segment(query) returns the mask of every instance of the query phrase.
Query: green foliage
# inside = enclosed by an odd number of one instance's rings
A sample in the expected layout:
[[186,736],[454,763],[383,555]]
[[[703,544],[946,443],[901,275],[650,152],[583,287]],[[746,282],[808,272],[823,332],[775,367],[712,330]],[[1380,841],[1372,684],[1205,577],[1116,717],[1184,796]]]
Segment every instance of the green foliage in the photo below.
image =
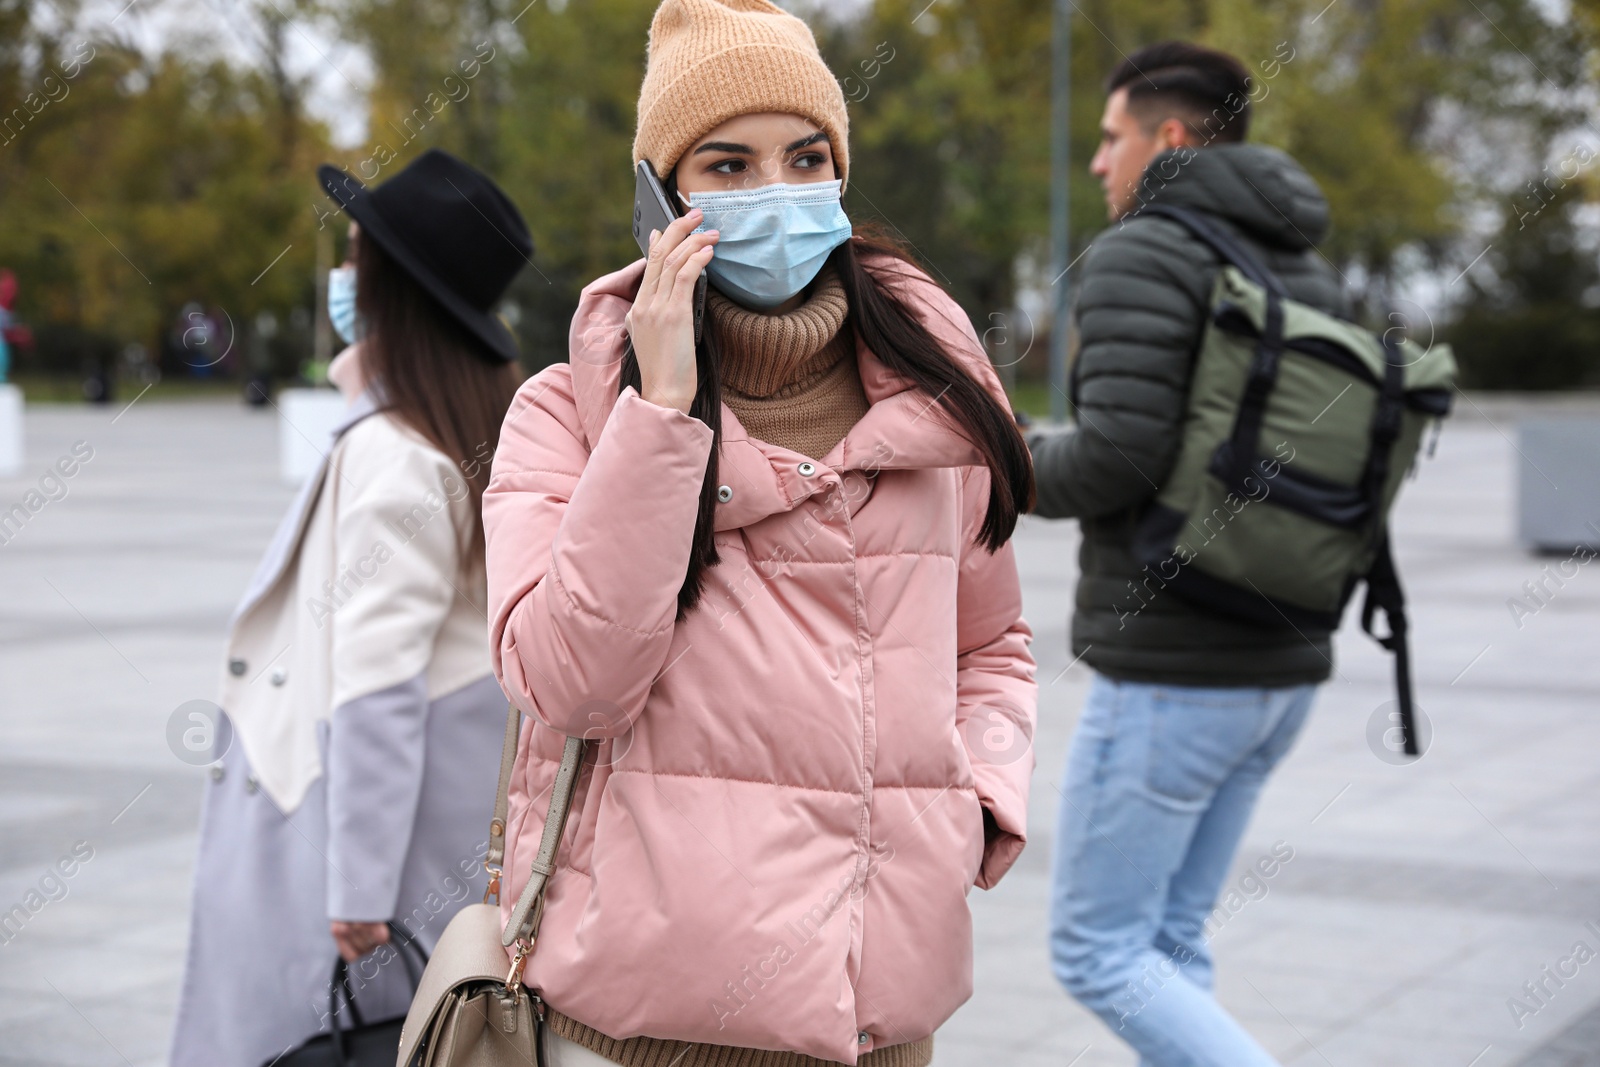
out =
[[[361,151],[366,160],[383,145],[393,145],[398,167],[429,145],[453,151],[490,173],[524,212],[535,244],[533,259],[508,295],[518,308],[524,365],[531,370],[566,358],[568,326],[582,286],[638,257],[629,226],[634,188],[630,158],[636,100],[653,0],[588,0],[569,4],[542,2],[496,10],[485,0],[360,0],[345,23],[351,36],[371,50],[380,76],[373,95],[372,143]],[[426,104],[430,92],[450,101],[429,124],[404,122]],[[468,94],[457,103],[445,85],[447,77],[464,83]],[[478,74],[468,80],[462,64],[480,58]]]
[[621,268],[640,256],[630,230],[634,185],[631,150],[648,27],[656,4],[648,0],[580,0],[559,6],[541,2],[527,11],[517,26],[522,51],[509,66],[509,88],[518,105],[505,111],[502,124],[503,166],[500,176],[527,216],[536,244],[534,266],[519,278],[515,294],[525,309],[522,330],[526,364],[533,368],[566,359],[568,329],[581,287],[598,277]]
[[926,0],[883,0],[858,24],[826,28],[821,36],[825,52],[850,101],[852,169],[846,195],[848,214],[858,222],[873,220],[906,245],[984,327],[990,316],[1007,310],[1014,298],[1014,261],[1021,252],[1042,253],[1041,238],[1048,228],[1048,68],[1049,20],[1046,6],[1014,0],[958,1],[929,6]]
[[1529,391],[1600,387],[1600,311],[1543,302],[1508,311],[1492,314],[1479,308],[1468,308],[1444,336],[1453,347],[1462,371],[1462,388],[1500,390]]
[[[1074,257],[1106,222],[1098,181],[1085,172],[1097,145],[1105,77],[1141,46],[1180,36],[1236,54],[1258,81],[1251,138],[1285,148],[1309,169],[1327,193],[1335,226],[1320,250],[1348,280],[1370,286],[1370,316],[1381,321],[1401,249],[1420,248],[1437,261],[1447,256],[1468,215],[1505,186],[1507,173],[1541,156],[1553,135],[1582,118],[1574,89],[1593,81],[1584,61],[1594,55],[1594,22],[1586,32],[1548,22],[1531,0],[1484,0],[1475,7],[1450,0],[1303,0],[1153,0],[1135,6],[1098,0],[1075,5],[1072,36],[1071,219]],[[861,22],[835,27],[824,37],[824,48],[852,98],[853,218],[876,215],[905,237],[982,326],[1012,300],[1013,267],[1020,253],[1047,263],[1051,5],[1040,0],[879,0]],[[1456,129],[1503,152],[1508,136],[1516,152],[1489,173],[1452,153]],[[862,65],[887,46],[896,57],[869,80]],[[1028,360],[1034,374],[1042,373],[1044,346]]]
[[1581,187],[1570,183],[1537,207],[1507,221],[1483,257],[1478,276],[1493,280],[1469,282],[1474,294],[1465,312],[1446,332],[1445,338],[1455,349],[1465,386],[1474,388],[1532,390],[1600,386],[1600,310],[1593,305],[1600,299],[1600,263],[1593,248],[1585,248],[1576,240],[1572,214],[1581,201]]
[[[1334,229],[1320,250],[1344,273],[1388,279],[1398,250],[1416,244],[1435,250],[1461,232],[1463,213],[1516,166],[1540,155],[1552,134],[1583,117],[1573,90],[1586,82],[1585,58],[1593,54],[1596,37],[1546,20],[1533,0],[1482,0],[1474,5],[1445,0],[1292,0],[1265,5],[1254,0],[1204,0],[1133,5],[1083,4],[1074,29],[1074,93],[1093,102],[1093,117],[1073,108],[1074,158],[1085,162],[1092,151],[1103,92],[1099,82],[1125,55],[1144,45],[1177,36],[1236,54],[1260,83],[1250,139],[1282,147],[1309,169],[1329,198]],[[1515,131],[1515,149],[1532,155],[1501,160],[1504,165],[1487,172],[1454,154],[1456,131],[1475,140]]]
[[[240,10],[265,46],[253,66],[206,59],[177,48],[152,59],[101,37],[75,77],[59,80],[80,39],[42,36],[32,0],[0,0],[0,122],[24,109],[0,134],[0,263],[19,273],[22,318],[72,351],[136,341],[156,350],[184,304],[195,300],[245,325],[262,312],[310,314],[320,225],[343,228],[313,179],[316,163],[332,158],[379,182],[430,145],[452,150],[495,176],[524,211],[536,243],[533,261],[511,291],[529,369],[565,358],[568,326],[581,286],[637,257],[627,225],[632,193],[630,150],[652,0],[256,0]],[[1075,256],[1105,223],[1101,190],[1086,169],[1096,147],[1105,75],[1138,46],[1187,36],[1237,54],[1261,82],[1252,137],[1288,149],[1323,183],[1335,225],[1321,252],[1373,295],[1372,317],[1381,319],[1404,250],[1441,266],[1458,253],[1468,221],[1492,209],[1514,221],[1518,210],[1504,190],[1537,171],[1556,135],[1583,117],[1576,104],[1594,87],[1600,0],[1574,0],[1569,21],[1548,21],[1538,0],[1280,0],[1146,0],[1138,5],[1086,0],[1072,6],[1071,222]],[[846,22],[808,8],[822,48],[851,102],[852,146],[846,209],[857,222],[875,221],[909,246],[988,334],[1024,286],[1048,286],[1051,1],[1038,0],[879,0]],[[337,154],[303,108],[304,87],[284,72],[284,44],[297,19],[327,18],[373,61],[368,143]],[[1474,349],[1517,315],[1548,323],[1543,351],[1575,351],[1588,341],[1576,298],[1529,300],[1506,289],[1519,274],[1498,250],[1484,262],[1463,360],[1480,368],[1511,365]],[[1527,247],[1545,274],[1566,261],[1548,239]],[[52,70],[68,94],[29,111]],[[304,332],[272,341],[290,364]],[[1038,343],[1028,359],[1037,373],[1046,347]]]
[[[440,147],[470,159],[488,171],[495,172],[501,141],[496,124],[506,99],[504,38],[495,28],[507,18],[493,0],[354,0],[338,10],[346,37],[365,46],[380,74],[369,98],[370,144],[360,159],[377,161],[379,168],[399,167],[428,147]],[[383,177],[351,159],[351,169],[366,181]]]
[[[0,200],[5,206],[5,225],[0,228],[0,262],[19,275],[18,316],[40,331],[43,363],[74,372],[81,343],[50,346],[53,324],[74,328],[54,336],[93,335],[108,343],[140,342],[156,353],[182,305],[192,301],[219,309],[240,329],[265,310],[283,314],[310,301],[315,216],[306,209],[312,195],[311,167],[326,149],[324,132],[303,118],[268,72],[186,60],[173,52],[150,60],[113,41],[79,37],[51,40],[24,34],[1,47],[2,104],[11,116],[40,93],[48,100],[0,146]],[[32,44],[46,59],[35,65],[25,61]]]

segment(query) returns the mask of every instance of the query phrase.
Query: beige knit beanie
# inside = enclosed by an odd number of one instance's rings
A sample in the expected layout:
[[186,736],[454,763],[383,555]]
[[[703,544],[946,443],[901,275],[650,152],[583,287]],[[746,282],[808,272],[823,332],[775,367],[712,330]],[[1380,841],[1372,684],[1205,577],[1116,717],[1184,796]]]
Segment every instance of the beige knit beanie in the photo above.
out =
[[689,146],[721,123],[746,113],[779,112],[798,115],[815,123],[828,135],[840,179],[846,177],[848,160],[848,121],[843,90],[821,57],[814,37],[806,23],[765,0],[663,0],[651,23],[645,76],[641,87],[633,160],[647,159],[664,180]]

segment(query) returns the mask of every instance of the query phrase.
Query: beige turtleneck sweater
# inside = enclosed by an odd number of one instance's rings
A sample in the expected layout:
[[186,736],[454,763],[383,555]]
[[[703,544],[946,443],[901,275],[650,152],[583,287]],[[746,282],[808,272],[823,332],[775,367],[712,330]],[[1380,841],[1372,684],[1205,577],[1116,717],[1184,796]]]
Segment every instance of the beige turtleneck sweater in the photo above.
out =
[[723,399],[752,437],[819,459],[828,453],[869,408],[857,368],[853,331],[844,328],[849,306],[845,291],[831,265],[820,273],[804,303],[790,312],[773,314],[745,309],[712,288],[707,292],[707,313],[721,351]]
[[[752,437],[816,458],[826,455],[869,408],[859,374],[852,331],[844,329],[849,303],[833,268],[825,266],[804,303],[788,313],[770,314],[744,309],[712,288],[707,293],[707,312],[722,354],[723,399]],[[803,1054],[639,1037],[619,1041],[552,1009],[547,1016],[552,1032],[624,1067],[838,1067],[834,1063]],[[859,1067],[926,1067],[932,1060],[931,1036],[876,1049],[858,1058]]]
[[[547,1009],[548,1026],[555,1035],[579,1045],[623,1067],[840,1067],[839,1063],[795,1052],[785,1052],[640,1037],[623,1040],[613,1039],[552,1009]],[[858,1067],[928,1067],[932,1059],[933,1039],[931,1035],[923,1039],[879,1048],[859,1056]]]

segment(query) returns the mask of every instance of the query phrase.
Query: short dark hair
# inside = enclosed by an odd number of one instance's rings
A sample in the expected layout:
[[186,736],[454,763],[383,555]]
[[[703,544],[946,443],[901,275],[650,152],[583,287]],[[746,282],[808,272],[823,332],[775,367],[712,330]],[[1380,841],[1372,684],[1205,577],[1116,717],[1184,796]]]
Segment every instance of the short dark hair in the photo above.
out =
[[1245,65],[1232,55],[1184,41],[1168,41],[1141,48],[1123,59],[1106,81],[1107,94],[1126,87],[1128,110],[1150,131],[1168,118],[1178,118],[1201,142],[1243,142],[1251,120],[1251,78]]

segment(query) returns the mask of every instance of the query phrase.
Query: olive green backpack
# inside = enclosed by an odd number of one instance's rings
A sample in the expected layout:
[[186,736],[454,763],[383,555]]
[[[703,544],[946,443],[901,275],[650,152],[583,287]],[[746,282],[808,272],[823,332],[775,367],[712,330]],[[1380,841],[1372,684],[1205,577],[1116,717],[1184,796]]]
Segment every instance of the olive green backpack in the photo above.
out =
[[[1166,484],[1140,518],[1132,544],[1135,558],[1157,581],[1190,604],[1236,619],[1273,628],[1335,630],[1357,584],[1366,581],[1362,628],[1394,654],[1405,752],[1416,755],[1404,598],[1387,538],[1387,517],[1429,421],[1448,415],[1457,366],[1447,345],[1421,346],[1387,332],[1382,336],[1289,298],[1280,281],[1231,235],[1202,215],[1168,205],[1149,205],[1141,212],[1175,219],[1215,251],[1224,262],[1213,290],[1209,317],[1195,359],[1178,459]],[[1371,623],[1381,607],[1390,633],[1379,637]]]

